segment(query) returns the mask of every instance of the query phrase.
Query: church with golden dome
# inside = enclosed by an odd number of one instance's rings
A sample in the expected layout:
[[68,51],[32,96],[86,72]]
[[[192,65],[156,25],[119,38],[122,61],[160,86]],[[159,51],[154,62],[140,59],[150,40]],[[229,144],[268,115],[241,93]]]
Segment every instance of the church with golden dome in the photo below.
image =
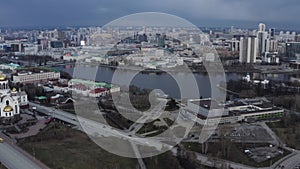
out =
[[18,119],[20,118],[20,106],[24,106],[28,105],[28,102],[27,95],[25,92],[17,91],[15,88],[11,90],[9,86],[9,84],[8,80],[5,75],[0,72],[0,120],[1,118],[0,123],[10,123],[14,122]]

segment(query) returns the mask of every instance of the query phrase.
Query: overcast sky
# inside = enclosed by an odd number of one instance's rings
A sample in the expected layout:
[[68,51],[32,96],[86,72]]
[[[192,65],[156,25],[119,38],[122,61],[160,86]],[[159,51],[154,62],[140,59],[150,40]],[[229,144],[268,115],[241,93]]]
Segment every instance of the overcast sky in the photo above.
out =
[[172,14],[184,18],[198,26],[209,26],[228,27],[232,26],[245,27],[250,27],[254,28],[260,22],[265,22],[269,27],[288,28],[300,30],[300,19],[299,15],[300,7],[300,0],[0,0],[0,27],[31,27],[36,26],[40,27],[49,26],[88,26],[93,25],[100,26],[120,17],[139,12],[162,12]]

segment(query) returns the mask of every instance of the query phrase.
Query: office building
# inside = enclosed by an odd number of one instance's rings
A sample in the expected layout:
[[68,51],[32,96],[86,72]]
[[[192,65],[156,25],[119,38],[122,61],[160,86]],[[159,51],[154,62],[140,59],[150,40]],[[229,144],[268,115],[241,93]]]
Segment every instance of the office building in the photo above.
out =
[[286,58],[289,60],[298,60],[299,62],[300,58],[300,42],[288,42],[290,43],[286,43]]
[[271,28],[270,30],[269,28],[269,33],[270,39],[275,39],[275,28]]

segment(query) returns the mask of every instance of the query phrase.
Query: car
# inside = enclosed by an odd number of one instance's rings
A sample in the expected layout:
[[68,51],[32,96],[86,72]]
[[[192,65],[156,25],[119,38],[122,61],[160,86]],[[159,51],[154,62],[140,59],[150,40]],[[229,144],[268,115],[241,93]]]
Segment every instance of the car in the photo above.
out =
[[0,138],[0,143],[3,143],[4,141],[4,139],[2,138]]

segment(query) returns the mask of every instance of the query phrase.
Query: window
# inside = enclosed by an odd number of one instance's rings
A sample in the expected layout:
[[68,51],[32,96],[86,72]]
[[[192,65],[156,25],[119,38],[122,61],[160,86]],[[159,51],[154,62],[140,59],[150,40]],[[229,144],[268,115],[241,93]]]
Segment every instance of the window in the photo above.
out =
[[16,104],[15,106],[15,112],[17,115],[18,112],[18,108]]

